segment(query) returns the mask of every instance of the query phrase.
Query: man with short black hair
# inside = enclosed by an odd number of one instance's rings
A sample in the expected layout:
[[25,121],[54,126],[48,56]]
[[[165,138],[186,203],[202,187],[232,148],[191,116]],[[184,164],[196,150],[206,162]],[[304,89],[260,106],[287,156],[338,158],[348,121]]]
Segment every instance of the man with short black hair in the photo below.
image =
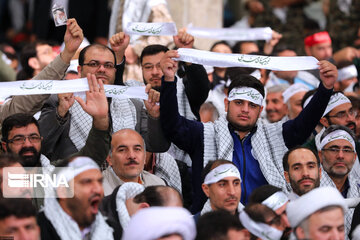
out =
[[0,200],[0,237],[3,239],[30,240],[40,240],[40,229],[37,223],[36,216],[37,212],[35,208],[32,204],[30,200],[21,198],[5,198]]
[[[268,183],[281,188],[285,191],[289,191],[285,179],[281,162],[283,154],[290,148],[302,143],[308,138],[318,122],[331,96],[333,85],[337,78],[337,71],[334,65],[326,61],[319,62],[319,67],[322,77],[322,82],[308,107],[304,109],[298,117],[285,123],[279,122],[275,124],[265,124],[258,120],[260,114],[263,109],[264,87],[259,80],[249,75],[242,75],[234,76],[230,85],[228,98],[224,102],[228,113],[214,123],[208,123],[204,124],[186,119],[179,115],[176,102],[175,62],[173,58],[180,57],[176,51],[168,51],[161,61],[161,66],[164,73],[164,78],[162,84],[160,104],[160,117],[165,135],[179,147],[189,153],[192,159],[193,175],[193,182],[197,188],[200,181],[199,174],[208,161],[215,159],[226,159],[235,163],[244,179],[242,183],[242,203],[246,204],[248,196],[255,188]],[[195,189],[196,194],[201,194]]]
[[197,235],[195,240],[208,240],[229,239],[245,240],[250,239],[250,235],[248,231],[244,228],[239,220],[239,216],[235,216],[226,211],[218,210],[219,211],[214,211],[206,213],[200,217],[197,223]]
[[290,200],[293,200],[299,197],[315,188],[320,186],[321,173],[322,173],[320,166],[320,159],[317,154],[310,149],[302,146],[298,146],[293,148],[286,152],[283,158],[283,165],[285,178],[288,183],[290,183],[292,190],[289,195]]
[[235,164],[227,160],[218,159],[220,160],[211,161],[206,165],[202,173],[203,184],[202,185],[202,189],[208,199],[204,206],[202,210],[194,216],[195,220],[197,221],[199,217],[207,212],[218,210],[224,210],[229,212],[234,215],[241,210],[243,206],[240,202],[241,196],[241,179],[240,174]]

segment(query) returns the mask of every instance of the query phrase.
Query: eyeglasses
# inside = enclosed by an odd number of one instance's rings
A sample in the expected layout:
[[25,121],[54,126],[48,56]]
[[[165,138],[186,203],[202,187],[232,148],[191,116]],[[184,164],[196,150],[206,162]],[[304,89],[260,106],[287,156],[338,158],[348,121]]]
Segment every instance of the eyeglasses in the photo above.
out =
[[111,62],[101,63],[98,61],[90,61],[89,63],[85,63],[81,64],[84,65],[88,66],[92,68],[98,68],[102,65],[105,69],[111,69],[115,68],[115,65],[112,63]]
[[25,136],[23,135],[17,136],[11,139],[7,140],[8,143],[11,143],[16,145],[20,145],[25,143],[25,142],[27,138],[30,142],[31,143],[39,143],[42,139],[43,138],[35,134],[33,135]]
[[161,68],[160,63],[155,64],[157,65],[151,64],[144,64],[142,67],[147,71],[152,71],[154,68],[155,66],[157,70],[160,70]]
[[321,150],[323,151],[327,151],[332,154],[336,155],[339,154],[340,151],[342,151],[342,153],[346,155],[346,154],[349,155],[354,153],[355,151],[349,148],[325,148]]
[[356,116],[358,112],[356,110],[352,109],[351,108],[348,112],[344,111],[339,112],[336,114],[332,116],[328,116],[329,118],[333,118],[331,117],[335,118],[342,119],[348,116],[350,117],[354,117]]

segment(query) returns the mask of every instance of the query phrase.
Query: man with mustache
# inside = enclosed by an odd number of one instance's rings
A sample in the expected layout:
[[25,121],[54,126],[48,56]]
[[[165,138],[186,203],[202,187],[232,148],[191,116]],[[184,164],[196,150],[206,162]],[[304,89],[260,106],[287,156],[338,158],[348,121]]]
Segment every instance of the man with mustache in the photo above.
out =
[[104,181],[104,190],[105,196],[110,195],[117,186],[121,185],[125,182],[134,182],[142,184],[145,186],[160,185],[165,185],[165,182],[159,177],[144,170],[144,167],[146,156],[145,142],[139,133],[131,129],[122,129],[112,135],[111,148],[110,155],[107,160],[110,166],[107,169],[103,171]]
[[[344,198],[358,198],[360,195],[360,188],[358,184],[359,175],[355,170],[355,162],[357,158],[357,155],[355,151],[355,139],[354,133],[344,126],[337,125],[333,125],[325,130],[320,139],[320,149],[318,153],[321,163],[322,170],[322,175],[320,183],[321,186],[330,186],[336,188],[341,193]],[[346,233],[349,233],[351,223],[354,209],[350,209],[345,212],[345,221]]]
[[[334,92],[331,97],[323,115],[319,122],[320,122],[323,128],[314,138],[303,145],[315,151],[321,150],[319,148],[320,142],[320,138],[326,129],[331,125],[339,125],[344,126],[348,128],[354,132],[356,131],[356,125],[355,121],[356,112],[352,105],[350,100],[341,92]],[[355,144],[357,154],[360,150],[360,147],[358,142],[356,140]],[[311,97],[311,95],[304,103],[305,108],[306,104]]]
[[278,85],[267,88],[266,101],[266,116],[267,120],[271,123],[277,122],[283,120],[285,121],[289,119],[285,118],[284,117],[288,115],[288,110],[287,106],[284,101],[282,94],[288,87],[289,86],[285,84],[281,84],[279,85]]
[[221,210],[225,210],[234,215],[240,211],[244,206],[240,203],[241,195],[241,179],[240,174],[235,164],[229,161],[220,159],[214,161],[210,161],[205,167],[202,174],[203,180],[202,189],[208,199],[204,206],[202,210],[195,215],[194,216],[195,221],[197,221],[201,215],[211,211]]
[[283,158],[284,175],[287,182],[290,183],[292,190],[288,196],[290,200],[294,200],[299,197],[317,187],[319,187],[320,183],[321,173],[320,163],[320,159],[317,154],[310,149],[302,146],[298,146],[286,152]]

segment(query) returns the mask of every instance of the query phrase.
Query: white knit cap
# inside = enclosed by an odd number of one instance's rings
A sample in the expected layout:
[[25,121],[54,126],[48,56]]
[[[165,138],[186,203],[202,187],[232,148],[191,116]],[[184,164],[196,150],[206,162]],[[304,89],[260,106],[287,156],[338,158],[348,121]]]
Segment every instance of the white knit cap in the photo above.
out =
[[166,235],[173,234],[177,234],[181,235],[184,240],[191,240],[195,239],[196,233],[195,221],[190,213],[186,209],[179,207],[149,207],[151,208],[146,208],[139,211],[131,218],[129,225],[125,228],[123,233],[122,240],[151,240],[159,238]]
[[351,65],[346,67],[345,67],[338,70],[338,79],[336,80],[341,81],[346,80],[351,78],[359,76],[355,65]]
[[345,200],[337,189],[333,187],[319,187],[321,188],[316,188],[309,192],[303,195],[297,199],[288,203],[286,211],[288,219],[292,228],[296,227],[305,219],[314,213],[323,208],[330,206],[337,206],[342,207],[346,212],[347,206]]
[[306,92],[310,90],[306,85],[299,83],[297,83],[292,85],[283,92],[282,95],[284,99],[284,103],[288,102],[288,101],[291,97],[297,93],[302,92]]

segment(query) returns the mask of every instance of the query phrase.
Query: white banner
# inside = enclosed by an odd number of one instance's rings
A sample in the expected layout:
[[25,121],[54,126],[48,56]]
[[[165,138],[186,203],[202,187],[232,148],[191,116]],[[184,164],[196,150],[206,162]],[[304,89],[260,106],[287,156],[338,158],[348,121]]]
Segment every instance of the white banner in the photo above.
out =
[[[1,92],[0,93],[0,101],[10,96],[21,95],[50,94],[68,93],[79,92],[84,92],[89,90],[88,83],[86,78],[80,78],[82,79],[66,80],[30,80],[10,82],[1,82],[0,85]],[[147,95],[145,92],[145,87],[133,87],[113,85],[104,85],[105,93],[107,97],[120,98],[138,98],[142,99],[147,100]]]
[[177,30],[176,26],[174,22],[160,23],[153,23],[135,22],[131,22],[129,23],[128,23],[126,28],[124,32],[129,35],[142,35],[149,36],[154,35],[158,36],[165,35],[170,35],[172,36],[177,35]]
[[264,69],[282,71],[290,71],[305,70],[316,69],[320,66],[317,65],[318,61],[317,59],[311,56],[283,57],[274,57],[258,55],[232,54],[220,53],[186,48],[178,49],[179,58],[174,58],[174,60],[194,63],[203,65],[207,65],[217,67],[244,67]]
[[270,27],[258,28],[239,29],[235,28],[218,28],[220,29],[213,28],[209,28],[191,27],[191,26],[187,28],[187,32],[192,35],[196,37],[215,39],[222,40],[228,40],[245,41],[268,40],[272,39],[272,30]]

